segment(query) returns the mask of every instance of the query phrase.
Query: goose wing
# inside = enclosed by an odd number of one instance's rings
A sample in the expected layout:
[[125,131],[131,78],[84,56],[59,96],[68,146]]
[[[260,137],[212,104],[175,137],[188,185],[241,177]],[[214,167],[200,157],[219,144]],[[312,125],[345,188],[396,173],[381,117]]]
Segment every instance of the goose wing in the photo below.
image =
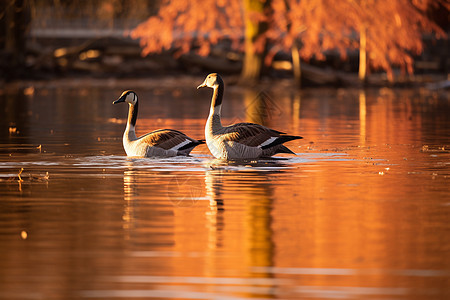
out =
[[179,131],[170,129],[160,129],[149,133],[139,138],[143,142],[147,143],[149,146],[163,148],[161,149],[167,150],[171,149],[174,150],[178,150],[182,149],[186,146],[191,144],[196,145],[203,143],[191,138]]
[[275,130],[271,129],[261,125],[252,123],[238,123],[230,126],[225,127],[221,136],[224,141],[231,141],[239,143],[251,147],[261,147],[267,144],[271,143],[285,133]]

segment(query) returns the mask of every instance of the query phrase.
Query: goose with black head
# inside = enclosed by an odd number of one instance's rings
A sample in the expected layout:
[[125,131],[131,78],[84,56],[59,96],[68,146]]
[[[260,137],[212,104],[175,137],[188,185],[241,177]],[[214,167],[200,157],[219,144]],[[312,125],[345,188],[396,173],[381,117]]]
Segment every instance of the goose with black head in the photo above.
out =
[[242,159],[254,159],[266,157],[270,157],[278,153],[285,153],[296,154],[282,144],[286,142],[297,139],[302,139],[302,136],[287,135],[284,133],[258,124],[250,123],[239,123],[228,126],[222,126],[221,119],[221,111],[224,92],[224,83],[221,77],[216,73],[211,73],[206,78],[203,83],[198,86],[197,89],[205,87],[213,89],[210,111],[205,128],[205,133],[206,143],[213,156],[219,159],[231,160]]
[[205,142],[202,140],[197,140],[190,137],[179,131],[170,129],[162,129],[156,130],[139,137],[136,136],[135,130],[139,104],[137,95],[134,91],[128,90],[122,93],[121,96],[112,104],[125,103],[129,103],[129,108],[128,117],[125,131],[123,135],[123,145],[127,156],[138,157],[163,157],[186,156],[197,146]]

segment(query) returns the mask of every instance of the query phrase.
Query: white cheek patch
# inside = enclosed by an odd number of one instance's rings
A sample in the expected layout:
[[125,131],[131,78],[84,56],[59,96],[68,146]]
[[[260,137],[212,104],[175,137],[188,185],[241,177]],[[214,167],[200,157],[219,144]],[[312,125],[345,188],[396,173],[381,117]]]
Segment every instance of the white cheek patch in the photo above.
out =
[[279,138],[277,137],[272,137],[266,140],[266,141],[259,145],[259,147],[263,147],[270,144],[276,140],[277,139]]
[[178,150],[182,147],[190,143],[191,141],[187,139],[186,140],[180,143],[169,149],[170,150]]
[[126,102],[127,102],[134,105],[137,102],[135,101],[136,95],[134,94],[128,94],[126,97]]

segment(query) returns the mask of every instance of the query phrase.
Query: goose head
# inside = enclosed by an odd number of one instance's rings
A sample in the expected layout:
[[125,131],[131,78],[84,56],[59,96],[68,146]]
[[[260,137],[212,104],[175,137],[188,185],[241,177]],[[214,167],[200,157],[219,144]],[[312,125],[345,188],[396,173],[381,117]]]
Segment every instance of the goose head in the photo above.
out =
[[112,103],[115,104],[116,104],[124,102],[128,103],[131,105],[136,105],[136,104],[138,100],[137,95],[134,91],[128,90],[126,92],[125,90],[117,100]]
[[216,73],[210,73],[206,78],[203,83],[198,86],[197,89],[205,87],[210,87],[208,88],[216,89],[221,83],[223,84],[222,78]]

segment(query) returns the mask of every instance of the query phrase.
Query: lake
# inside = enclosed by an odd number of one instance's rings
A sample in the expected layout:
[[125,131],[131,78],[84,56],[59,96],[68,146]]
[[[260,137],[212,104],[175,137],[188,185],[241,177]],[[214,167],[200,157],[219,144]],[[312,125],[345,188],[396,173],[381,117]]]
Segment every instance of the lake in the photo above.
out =
[[137,135],[161,128],[178,129],[195,138],[204,138],[204,127],[209,110],[211,90],[195,90],[205,77],[126,80],[66,80],[24,83],[2,89],[0,95],[0,299],[388,299],[450,299],[450,97],[447,91],[431,92],[421,88],[405,89],[374,88],[365,90],[316,88],[297,91],[282,81],[251,90],[226,85],[222,123],[255,122],[304,138],[285,144],[298,155],[278,155],[277,159],[227,163],[213,159],[205,145],[198,146],[189,157],[139,159],[126,157],[121,143],[128,109],[126,105],[112,105],[124,89],[135,89],[140,99]]

